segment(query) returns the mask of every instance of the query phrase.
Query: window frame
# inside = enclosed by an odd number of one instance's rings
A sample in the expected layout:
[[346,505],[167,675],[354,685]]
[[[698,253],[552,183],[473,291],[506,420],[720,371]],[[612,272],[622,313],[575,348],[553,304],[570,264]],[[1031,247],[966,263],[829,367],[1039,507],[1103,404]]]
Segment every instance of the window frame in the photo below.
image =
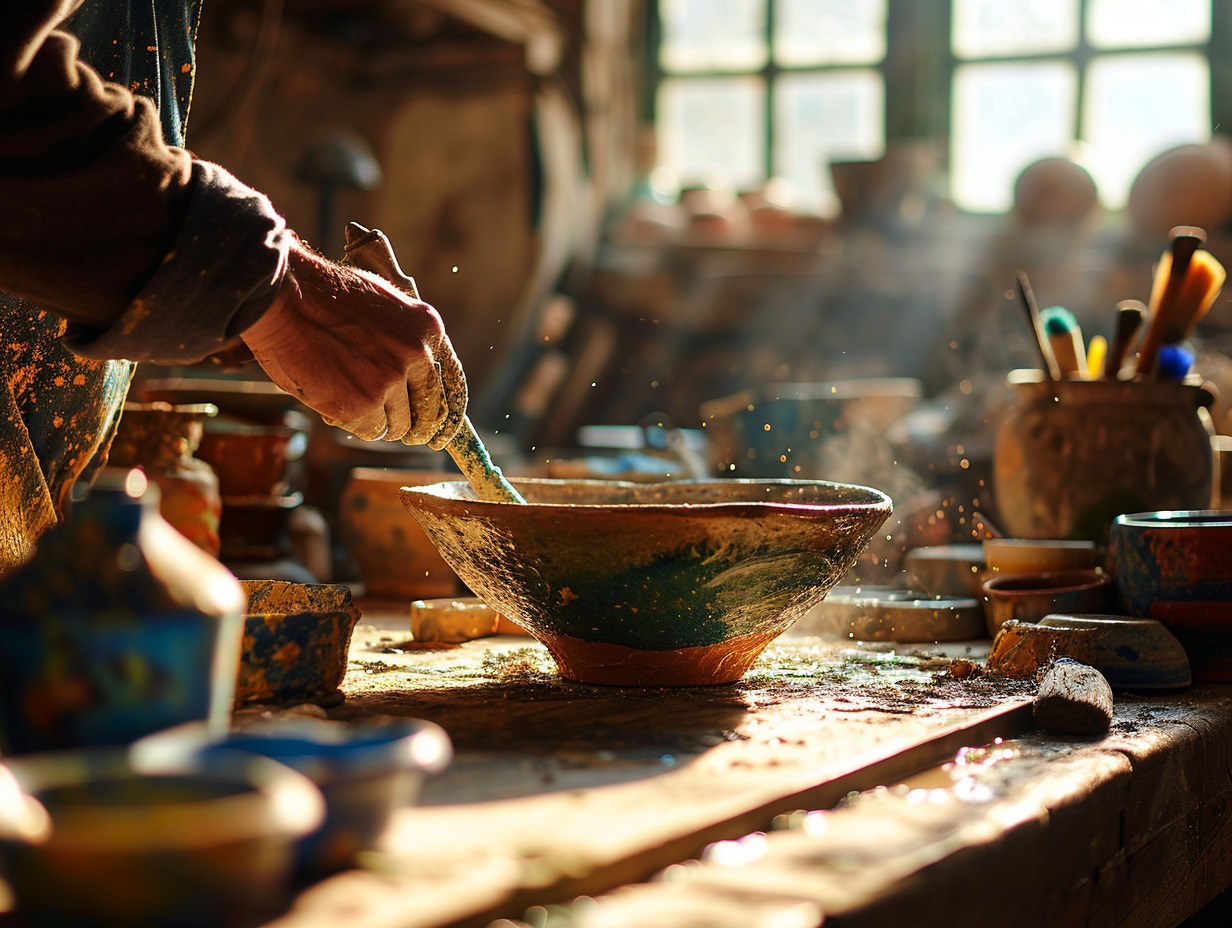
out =
[[[951,92],[955,73],[960,65],[977,61],[1029,61],[1062,59],[1072,61],[1079,70],[1073,136],[1080,139],[1085,103],[1086,72],[1092,58],[1108,54],[1143,53],[1189,49],[1204,51],[1210,68],[1211,131],[1232,133],[1232,4],[1212,0],[1211,37],[1203,44],[1138,47],[1127,49],[1095,49],[1087,40],[1085,27],[1089,0],[1079,0],[1081,18],[1078,47],[1071,52],[970,59],[955,56],[951,44],[952,0],[887,0],[886,53],[879,65],[834,65],[782,68],[770,58],[763,70],[739,72],[719,71],[690,72],[689,76],[719,76],[737,72],[764,76],[766,81],[763,167],[767,177],[773,177],[775,132],[773,106],[774,79],[781,73],[814,73],[875,67],[881,74],[885,88],[884,124],[887,148],[898,141],[931,140],[940,144],[939,163],[949,169],[952,122]],[[657,87],[664,78],[678,76],[659,67],[658,49],[661,39],[658,0],[648,0],[644,3],[646,44],[644,96],[641,109],[647,125],[654,127]],[[773,35],[774,4],[768,4],[767,38]]]
[[774,102],[776,83],[782,75],[831,73],[857,71],[876,71],[880,74],[888,101],[889,91],[886,69],[890,54],[888,37],[890,12],[895,0],[887,0],[887,38],[886,53],[880,62],[864,64],[845,63],[797,66],[782,66],[774,63],[773,38],[775,26],[775,2],[766,0],[765,35],[768,53],[766,63],[759,69],[669,71],[661,67],[658,50],[662,40],[659,15],[659,0],[648,0],[645,4],[647,48],[645,96],[643,110],[648,126],[655,127],[658,86],[667,78],[709,78],[733,76],[748,76],[761,78],[764,84],[763,154],[762,161],[764,180],[775,177],[775,147],[777,132]]

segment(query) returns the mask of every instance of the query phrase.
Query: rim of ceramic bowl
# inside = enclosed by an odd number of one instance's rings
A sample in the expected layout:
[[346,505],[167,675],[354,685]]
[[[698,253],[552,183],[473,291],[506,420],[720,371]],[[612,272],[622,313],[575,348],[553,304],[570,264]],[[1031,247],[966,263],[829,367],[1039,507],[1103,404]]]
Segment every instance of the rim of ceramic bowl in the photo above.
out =
[[981,544],[985,551],[992,548],[1059,550],[1080,550],[1095,551],[1096,545],[1093,540],[1071,539],[1037,539],[1015,538],[994,538],[983,540]]
[[305,718],[260,721],[218,736],[201,723],[189,723],[147,736],[141,741],[160,758],[234,752],[263,756],[297,771],[319,784],[339,779],[381,775],[395,770],[412,771],[425,775],[439,773],[452,761],[452,743],[443,727],[424,719],[394,718],[342,722]]
[[1108,585],[1111,581],[1111,576],[1097,568],[1086,569],[1007,574],[999,574],[989,578],[982,584],[984,592],[990,594],[1031,593],[1042,593],[1053,594],[1086,590]]
[[[184,850],[278,835],[292,840],[314,831],[324,821],[325,805],[320,790],[307,776],[270,758],[238,751],[220,752],[211,756],[158,754],[145,751],[136,742],[133,746],[66,750],[14,756],[2,762],[26,794],[45,808],[52,824],[48,839],[59,846],[117,852],[140,850]],[[161,783],[177,781],[229,788],[225,794],[188,798],[182,801],[132,801],[85,802],[62,806],[49,801],[49,792],[98,784],[140,782]]]
[[786,498],[760,499],[682,499],[677,501],[619,502],[538,501],[528,498],[525,503],[479,499],[467,480],[454,480],[416,486],[403,486],[399,491],[403,500],[423,498],[445,503],[456,502],[478,507],[545,508],[574,511],[600,511],[618,508],[624,511],[710,513],[723,510],[743,512],[766,509],[820,513],[834,511],[892,512],[893,502],[888,494],[873,487],[832,481],[783,478],[733,478],[675,481],[651,484],[593,479],[551,478],[514,478],[509,481],[517,489],[532,489],[536,487],[595,489],[611,496],[623,494],[645,495],[655,492],[685,497],[708,488],[734,488],[776,490],[802,492],[809,489],[830,490],[852,497],[824,501],[794,500]]
[[1171,528],[1232,527],[1232,510],[1161,510],[1157,511],[1118,515],[1113,525],[1138,528]]

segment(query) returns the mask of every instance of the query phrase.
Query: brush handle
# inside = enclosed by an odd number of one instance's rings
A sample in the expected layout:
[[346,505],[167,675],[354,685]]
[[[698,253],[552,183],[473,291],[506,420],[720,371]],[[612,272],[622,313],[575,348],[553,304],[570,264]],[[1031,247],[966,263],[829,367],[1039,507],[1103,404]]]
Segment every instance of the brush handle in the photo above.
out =
[[1170,230],[1170,244],[1157,266],[1152,288],[1148,327],[1138,356],[1137,373],[1141,375],[1150,374],[1155,365],[1159,346],[1175,340],[1168,330],[1176,327],[1176,314],[1186,311],[1182,304],[1196,254],[1205,241],[1205,232],[1198,227],[1178,226]]
[[1119,374],[1129,355],[1131,346],[1143,323],[1146,313],[1146,306],[1138,300],[1124,300],[1117,304],[1118,313],[1115,335],[1106,358],[1103,377],[1109,380],[1118,379]]
[[1087,349],[1087,363],[1088,379],[1100,377],[1104,373],[1108,344],[1106,338],[1097,334],[1090,339]]
[[1025,312],[1034,335],[1034,342],[1042,360],[1044,369],[1052,380],[1061,380],[1061,371],[1053,354],[1040,317],[1040,313],[1025,271],[1019,270],[1016,275],[1016,283],[1021,305]]
[[1226,278],[1226,269],[1208,252],[1202,251],[1195,255],[1190,263],[1185,277],[1169,302],[1161,304],[1158,312],[1152,317],[1139,354],[1138,372],[1143,375],[1153,373],[1161,346],[1177,344],[1189,338],[1218,295]]
[[1049,345],[1058,367],[1062,379],[1071,378],[1088,379],[1085,350],[1081,330],[1074,328],[1062,333],[1048,335]]

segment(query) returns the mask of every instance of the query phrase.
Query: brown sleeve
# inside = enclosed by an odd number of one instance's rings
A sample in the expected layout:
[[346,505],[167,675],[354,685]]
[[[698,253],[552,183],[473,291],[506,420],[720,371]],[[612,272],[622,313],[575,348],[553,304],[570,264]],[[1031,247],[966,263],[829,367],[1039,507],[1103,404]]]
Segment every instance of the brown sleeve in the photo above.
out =
[[[153,104],[105,81],[77,58],[78,43],[70,34],[47,29],[76,4],[23,0],[0,12],[0,101],[0,201],[4,211],[0,227],[0,288],[71,320],[106,325],[124,310],[168,252],[184,216],[191,179],[192,157],[185,151],[164,145]],[[31,8],[45,11],[39,22]]]
[[52,28],[77,6],[76,0],[24,0],[0,7],[0,288],[70,321],[66,342],[79,356],[191,364],[235,344],[239,334],[265,311],[282,282],[292,234],[268,199],[222,169],[163,142],[157,111],[149,101],[103,79],[79,58],[76,38]]

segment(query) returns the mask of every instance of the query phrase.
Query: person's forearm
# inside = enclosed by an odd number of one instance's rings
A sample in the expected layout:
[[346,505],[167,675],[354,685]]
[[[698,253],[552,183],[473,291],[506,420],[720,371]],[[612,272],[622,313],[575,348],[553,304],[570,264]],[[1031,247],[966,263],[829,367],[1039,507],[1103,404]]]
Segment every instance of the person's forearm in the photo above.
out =
[[77,43],[71,36],[53,29],[77,4],[47,0],[27,0],[5,5],[0,20],[0,138],[0,288],[69,319],[104,326],[119,316],[162,262],[184,217],[191,181],[191,155],[163,144],[153,104],[101,79],[77,58]]

